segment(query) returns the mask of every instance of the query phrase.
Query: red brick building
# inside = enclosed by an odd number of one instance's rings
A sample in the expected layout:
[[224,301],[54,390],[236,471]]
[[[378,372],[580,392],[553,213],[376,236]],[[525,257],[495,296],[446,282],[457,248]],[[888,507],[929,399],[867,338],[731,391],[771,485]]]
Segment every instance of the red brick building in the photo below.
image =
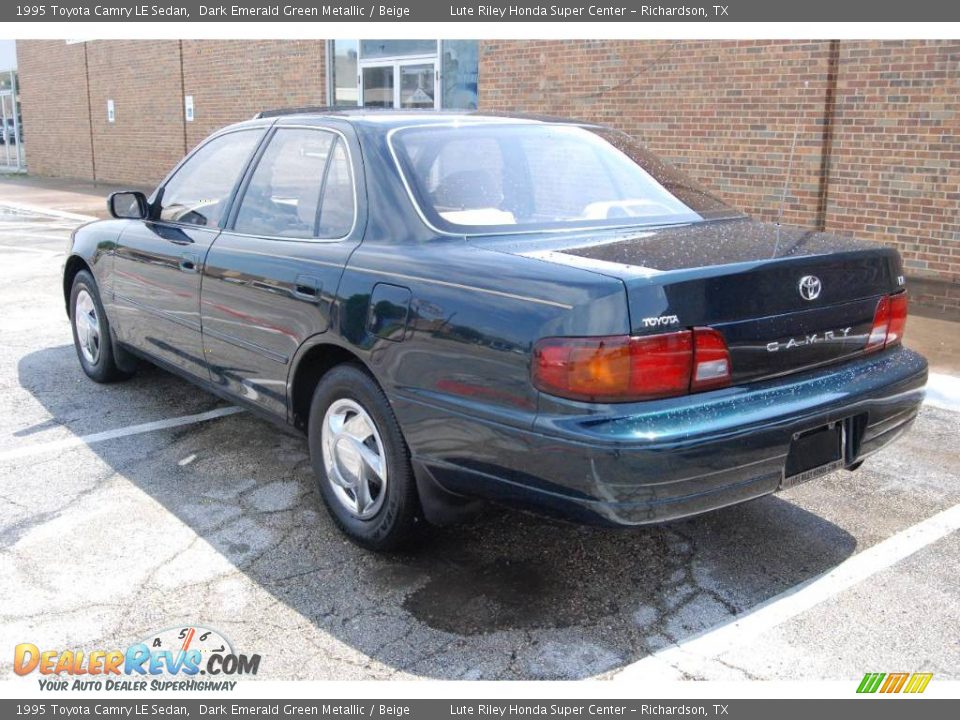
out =
[[960,310],[960,41],[335,41],[182,41],[18,41],[18,52],[28,168],[30,173],[152,185],[190,148],[212,130],[266,108],[334,103],[391,106],[471,107],[553,114],[602,122],[629,132],[749,213],[764,219],[776,219],[794,135],[797,141],[783,221],[862,237],[896,246],[903,255],[917,295],[933,306]]

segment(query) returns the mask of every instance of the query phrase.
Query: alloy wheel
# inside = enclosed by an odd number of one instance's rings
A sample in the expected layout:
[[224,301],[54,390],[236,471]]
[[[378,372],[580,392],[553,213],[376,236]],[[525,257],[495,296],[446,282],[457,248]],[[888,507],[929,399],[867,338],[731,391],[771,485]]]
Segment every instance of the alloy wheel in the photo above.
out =
[[325,473],[337,499],[351,514],[362,520],[367,520],[375,516],[382,507],[386,497],[388,474],[385,449],[376,425],[364,408],[353,400],[343,398],[333,402],[327,410],[322,423],[321,442]]
[[102,336],[100,321],[94,301],[87,289],[82,288],[77,295],[74,310],[74,321],[80,350],[89,364],[96,365],[99,359],[101,350]]

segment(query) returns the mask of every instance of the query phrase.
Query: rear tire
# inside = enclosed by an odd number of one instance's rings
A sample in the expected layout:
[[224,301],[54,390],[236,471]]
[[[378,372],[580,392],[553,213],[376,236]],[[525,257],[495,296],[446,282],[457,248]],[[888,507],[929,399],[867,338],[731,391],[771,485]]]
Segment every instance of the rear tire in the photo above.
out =
[[338,527],[354,542],[368,549],[383,552],[397,549],[412,539],[420,516],[420,506],[406,445],[388,400],[379,386],[366,372],[353,365],[340,365],[329,371],[322,379],[315,390],[311,406],[308,430],[310,455],[320,494]]
[[109,322],[101,301],[95,280],[88,271],[82,270],[74,277],[70,297],[70,317],[75,348],[82,368],[88,377],[99,383],[109,383],[129,378],[133,374],[120,369],[116,363]]

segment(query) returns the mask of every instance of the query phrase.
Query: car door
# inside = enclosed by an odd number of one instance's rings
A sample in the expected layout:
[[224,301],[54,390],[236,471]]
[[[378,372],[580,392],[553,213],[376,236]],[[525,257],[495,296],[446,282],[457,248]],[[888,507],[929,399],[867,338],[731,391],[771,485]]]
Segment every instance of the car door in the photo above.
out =
[[113,314],[118,335],[122,341],[144,351],[154,358],[204,379],[209,378],[202,351],[200,320],[200,288],[203,265],[209,248],[220,231],[220,226],[244,170],[265,132],[264,127],[226,132],[211,138],[193,152],[171,175],[154,195],[148,220],[130,222],[121,234],[114,258]]
[[214,382],[272,414],[285,418],[287,409],[286,384],[289,366],[298,348],[306,338],[328,330],[332,304],[345,262],[362,237],[357,184],[363,178],[359,165],[359,150],[351,131],[309,126],[277,126],[259,151],[239,191],[228,224],[211,249],[204,268],[201,310],[205,353]]

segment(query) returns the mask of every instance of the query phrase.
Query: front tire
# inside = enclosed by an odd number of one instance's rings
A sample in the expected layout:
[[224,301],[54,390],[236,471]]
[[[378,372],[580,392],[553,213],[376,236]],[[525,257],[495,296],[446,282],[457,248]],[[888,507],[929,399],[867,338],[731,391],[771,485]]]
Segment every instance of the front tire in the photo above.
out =
[[128,378],[132,374],[119,369],[114,355],[109,323],[99,295],[95,280],[87,270],[79,271],[73,281],[70,298],[70,315],[74,344],[81,366],[88,377],[99,383],[108,383]]
[[311,406],[308,430],[311,459],[321,496],[336,524],[352,540],[363,547],[377,551],[396,550],[412,538],[420,515],[419,500],[405,442],[393,412],[382,390],[367,373],[355,366],[341,365],[333,369],[324,376],[315,390]]

